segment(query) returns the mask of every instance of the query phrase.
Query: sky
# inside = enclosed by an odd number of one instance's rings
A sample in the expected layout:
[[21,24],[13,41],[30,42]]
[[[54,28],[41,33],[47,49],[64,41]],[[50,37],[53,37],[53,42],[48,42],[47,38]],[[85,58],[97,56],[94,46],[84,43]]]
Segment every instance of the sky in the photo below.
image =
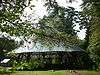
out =
[[[38,23],[38,21],[41,17],[42,19],[44,15],[47,15],[46,8],[42,5],[44,5],[44,0],[32,0],[30,5],[29,4],[29,7],[27,7],[25,9],[23,13],[23,15],[27,16],[25,17],[20,17],[24,20],[29,20],[33,23]],[[76,1],[72,3],[67,3],[66,5],[66,0],[57,0],[57,1],[60,6],[64,6],[65,7],[70,6],[74,7],[77,11],[81,11],[81,7],[80,6],[82,2],[81,0],[76,0]],[[25,42],[23,46],[21,46],[18,50],[17,48],[16,52],[24,52],[36,50],[37,52],[37,50],[41,50],[41,49],[36,49],[41,47],[38,47],[40,45],[38,44],[37,44],[37,48],[33,47],[34,43],[28,44],[30,43]],[[84,39],[85,35],[85,31],[87,30],[84,29],[79,32],[77,34],[80,39]],[[78,30],[79,29],[79,25],[78,25],[74,28]],[[30,7],[31,6],[34,5],[36,6],[34,8],[33,6],[30,10]],[[46,50],[47,49],[43,49],[42,50]],[[29,41],[31,40],[30,38]]]
[[[30,5],[29,6],[29,7],[26,7],[24,11],[24,15],[25,15],[28,17],[24,19],[26,19],[31,20],[32,24],[34,21],[34,23],[38,23],[38,21],[41,17],[42,19],[44,15],[47,15],[46,8],[42,5],[44,5],[44,1],[46,0],[32,0]],[[80,5],[82,4],[82,0],[76,0],[75,2],[71,3],[66,2],[66,0],[56,0],[60,6],[61,6],[65,7],[70,6],[74,7],[77,11],[81,11],[81,6]],[[85,37],[85,31],[87,30],[84,29],[79,32],[77,34],[80,39],[84,39]],[[31,5],[35,5],[36,6],[32,8],[32,10],[29,8]],[[78,25],[74,28],[77,30],[79,30],[79,25]]]

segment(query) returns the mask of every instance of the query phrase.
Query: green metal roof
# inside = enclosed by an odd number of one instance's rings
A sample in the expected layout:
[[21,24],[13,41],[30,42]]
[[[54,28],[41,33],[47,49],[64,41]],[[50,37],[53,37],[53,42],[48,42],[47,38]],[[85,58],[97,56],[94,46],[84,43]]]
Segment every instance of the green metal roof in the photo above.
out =
[[55,46],[51,48],[49,48],[39,45],[37,45],[33,47],[28,49],[29,48],[26,48],[22,47],[24,48],[21,47],[15,50],[14,52],[17,53],[30,52],[43,52],[56,51],[64,51],[69,52],[80,51],[84,51],[84,50],[77,46],[71,46],[70,48],[70,46],[66,48],[67,47],[61,46]]

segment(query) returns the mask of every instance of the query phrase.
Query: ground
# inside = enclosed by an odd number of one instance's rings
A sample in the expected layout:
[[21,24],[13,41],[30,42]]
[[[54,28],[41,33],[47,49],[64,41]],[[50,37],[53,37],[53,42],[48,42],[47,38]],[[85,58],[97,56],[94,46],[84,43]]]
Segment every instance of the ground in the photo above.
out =
[[18,71],[10,75],[100,75],[100,70],[99,72],[93,71],[80,71],[66,70],[62,70],[56,71],[51,70],[47,71]]

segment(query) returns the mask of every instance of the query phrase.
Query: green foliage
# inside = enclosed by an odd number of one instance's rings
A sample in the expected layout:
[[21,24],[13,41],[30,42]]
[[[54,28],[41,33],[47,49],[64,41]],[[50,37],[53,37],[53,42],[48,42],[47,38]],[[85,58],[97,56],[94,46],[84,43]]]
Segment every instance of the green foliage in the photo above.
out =
[[[94,19],[96,20],[92,21],[91,34],[89,37],[89,43],[88,50],[90,53],[90,55],[93,60],[97,65],[99,68],[100,64],[100,40],[99,42],[100,38],[100,29],[99,31],[100,27],[100,18],[96,18]],[[94,21],[94,25],[93,23]]]
[[27,70],[25,71],[30,70],[37,70],[38,69],[39,71],[40,68],[44,68],[44,64],[43,61],[39,60],[35,60],[31,59],[33,60],[27,61],[29,62],[25,61],[18,62],[14,61],[13,65],[14,64],[12,69],[19,71],[24,71]]
[[73,10],[75,9],[73,8],[69,7],[71,8],[67,8],[59,7],[59,6],[56,8],[60,8],[58,10],[54,11],[51,13],[50,12],[50,16],[45,17],[40,21],[41,27],[39,28],[46,30],[46,27],[48,29],[47,33],[51,32],[55,32],[55,33],[59,32],[63,32],[67,34],[74,35],[76,34],[74,29],[72,28],[76,25],[73,23],[75,17],[76,18],[77,18],[78,12]]
[[89,15],[96,16],[98,16],[99,18],[100,14],[100,9],[99,11],[100,7],[100,0],[83,0],[83,4],[82,5],[84,9],[84,12]]
[[31,26],[27,21],[25,22],[24,22],[19,18],[24,15],[22,15],[24,9],[26,6],[25,2],[26,4],[26,0],[21,0],[23,1],[19,0],[4,0],[4,2],[2,2],[0,8],[1,8],[0,11],[0,31],[3,32],[9,33],[11,35],[16,36],[14,35],[18,36],[29,35],[29,33],[32,27]]
[[[6,32],[6,33],[11,35],[9,36],[26,36],[30,34],[32,27],[28,21],[23,22],[20,18],[20,17],[24,15],[22,15],[24,9],[26,6],[26,0],[0,0],[0,33]],[[6,53],[18,47],[19,47],[18,42],[15,42],[15,40],[13,40],[7,37],[8,38],[3,37],[1,38],[0,39],[0,57],[5,55],[5,53]],[[4,71],[1,72],[5,72],[7,71],[3,68],[0,68],[0,69]]]
[[0,65],[0,75],[3,74],[1,75],[9,74],[9,75],[14,72],[9,69],[10,68],[2,67]]
[[[54,1],[55,2],[51,4],[53,5],[52,7],[52,11],[50,8],[49,12],[51,12],[48,17],[44,17],[40,22],[40,28],[36,29],[38,28],[31,27],[33,26],[27,21],[23,22],[21,18],[19,17],[24,17],[26,16],[22,15],[23,11],[26,6],[26,0],[20,1],[22,0],[14,0],[8,1],[10,0],[4,0],[4,2],[2,2],[0,8],[1,6],[0,13],[1,11],[0,16],[0,30],[1,32],[5,32],[13,36],[23,36],[27,37],[26,36],[30,37],[31,35],[35,34],[36,38],[38,39],[38,38],[44,42],[46,41],[46,42],[49,40],[49,39],[53,41],[53,39],[59,41],[59,40],[62,41],[62,40],[70,43],[72,42],[73,43],[74,41],[75,45],[77,40],[76,31],[72,28],[76,25],[72,22],[74,21],[77,16],[78,18],[78,12],[74,10],[75,9],[71,7],[67,8],[61,7]],[[48,40],[47,41],[45,40],[48,38]],[[28,6],[30,2],[31,1],[29,1]],[[69,40],[73,39],[72,40],[72,41]],[[53,42],[52,43],[56,42],[55,41]],[[46,2],[48,2],[47,0]]]
[[25,70],[30,70],[30,67],[28,63],[26,62],[19,62],[19,63],[15,61],[14,60],[13,67],[12,69],[19,71],[17,70],[22,70],[20,71],[27,69]]
[[85,15],[89,17],[91,18],[87,20],[89,20],[89,23],[87,25],[83,25],[87,28],[86,36],[87,50],[89,53],[91,59],[92,57],[92,59],[96,64],[99,69],[100,63],[100,40],[99,42],[100,38],[100,9],[99,11],[100,7],[100,1],[98,0],[83,0],[83,4],[82,4],[84,16]]
[[72,7],[67,7],[69,8],[60,7],[55,1],[54,3],[50,9],[49,11],[48,9],[49,14],[48,16],[44,16],[44,18],[39,21],[40,27],[39,25],[39,29],[42,34],[41,36],[43,36],[43,39],[41,37],[42,41],[44,38],[44,40],[48,40],[44,43],[48,42],[52,42],[50,44],[54,43],[58,43],[61,42],[67,44],[65,45],[69,44],[74,45],[76,44],[76,46],[79,42],[78,38],[76,34],[77,32],[74,28],[78,22],[77,20],[79,19],[79,14],[81,14],[77,11],[74,11],[76,10]]
[[18,42],[12,39],[4,38],[0,38],[0,52],[8,52],[18,47],[19,47],[20,43],[19,45]]
[[[27,36],[32,34],[32,30],[31,32],[32,27],[30,23],[27,21],[23,22],[25,21],[21,21],[23,20],[20,18],[24,16],[22,15],[25,8],[26,6],[27,8],[26,0],[3,0],[3,1],[1,0],[0,5],[0,31],[1,33],[5,32],[6,33],[11,35],[9,36],[15,36],[13,37],[20,36]],[[19,47],[18,42],[14,42],[16,41],[8,38],[10,37],[4,38],[6,37],[2,37],[1,39],[0,37],[0,54],[5,54],[3,53],[4,51],[2,50],[6,50],[6,52],[10,51],[18,47]],[[28,4],[29,6],[29,3]]]

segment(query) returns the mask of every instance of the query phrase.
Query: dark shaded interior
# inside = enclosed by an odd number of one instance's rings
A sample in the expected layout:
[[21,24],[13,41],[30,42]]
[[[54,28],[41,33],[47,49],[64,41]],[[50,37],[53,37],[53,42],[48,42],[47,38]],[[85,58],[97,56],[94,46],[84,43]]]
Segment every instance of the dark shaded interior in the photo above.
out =
[[43,70],[48,69],[46,70],[51,69],[57,69],[55,70],[64,69],[91,69],[93,64],[93,63],[89,57],[88,54],[83,51],[75,51],[71,52],[63,51],[49,51],[45,52],[34,52],[20,53],[16,54],[16,56],[12,59],[14,59],[18,62],[23,61],[31,62],[29,61],[36,60],[34,61],[39,60],[44,62],[42,64],[45,66],[41,67],[41,66],[37,68],[38,70],[41,69]]

